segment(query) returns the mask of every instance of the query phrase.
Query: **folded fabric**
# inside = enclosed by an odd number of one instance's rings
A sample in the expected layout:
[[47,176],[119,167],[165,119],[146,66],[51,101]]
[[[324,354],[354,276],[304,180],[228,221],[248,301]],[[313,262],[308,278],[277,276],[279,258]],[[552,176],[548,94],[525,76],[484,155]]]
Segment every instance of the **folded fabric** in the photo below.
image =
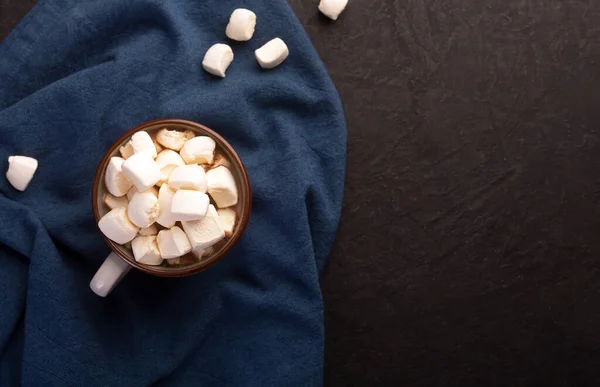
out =
[[[6,171],[8,155],[19,154],[38,158],[40,167],[26,192],[15,191],[2,176],[0,180],[0,385],[51,386],[313,386],[322,384],[323,350],[323,308],[318,275],[328,255],[339,220],[343,188],[346,136],[342,111],[337,94],[319,58],[285,0],[230,1],[226,0],[42,0],[0,47],[0,170]],[[98,298],[87,285],[109,250],[98,231],[91,210],[91,186],[96,166],[109,145],[127,130],[143,122],[160,118],[181,118],[196,121],[215,129],[237,149],[249,171],[253,192],[253,215],[241,243],[220,263],[198,275],[180,279],[163,279],[132,271],[107,299]],[[248,43],[230,42],[236,56],[224,80],[202,71],[202,56],[213,43],[226,42],[225,29],[231,11],[241,6],[252,9],[259,17],[255,37]],[[290,46],[290,56],[282,66],[270,71],[261,70],[254,57],[254,50],[274,37],[281,37]]]

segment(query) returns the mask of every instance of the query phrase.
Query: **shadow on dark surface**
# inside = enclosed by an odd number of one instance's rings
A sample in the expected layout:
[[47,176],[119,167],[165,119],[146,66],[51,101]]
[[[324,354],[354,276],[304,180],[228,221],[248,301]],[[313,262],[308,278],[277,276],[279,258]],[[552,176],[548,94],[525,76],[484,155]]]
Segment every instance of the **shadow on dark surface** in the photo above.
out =
[[[326,385],[337,386],[403,385],[417,386],[596,385],[600,382],[600,212],[600,145],[598,95],[600,88],[600,3],[580,0],[525,1],[521,0],[353,0],[337,22],[329,22],[317,13],[317,1],[290,0],[293,7],[319,51],[339,91],[346,110],[349,133],[346,197],[339,235],[323,280],[326,309]],[[0,0],[0,37],[4,37],[35,1]]]

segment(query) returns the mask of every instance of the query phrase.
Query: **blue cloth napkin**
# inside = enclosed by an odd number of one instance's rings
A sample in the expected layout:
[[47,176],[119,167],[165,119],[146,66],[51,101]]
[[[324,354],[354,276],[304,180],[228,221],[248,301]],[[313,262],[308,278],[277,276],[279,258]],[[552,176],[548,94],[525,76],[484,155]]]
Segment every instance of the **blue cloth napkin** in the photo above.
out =
[[[313,386],[322,384],[323,352],[323,307],[318,275],[328,255],[339,220],[344,178],[346,133],[340,101],[323,65],[285,0],[42,0],[0,47],[0,170],[6,171],[8,155],[18,154],[37,157],[40,166],[28,190],[22,193],[15,190],[0,176],[0,386],[204,386]],[[218,131],[238,150],[248,169],[254,194],[252,218],[241,242],[227,258],[206,272],[184,279],[163,279],[132,271],[106,300],[91,293],[88,282],[109,252],[98,231],[91,211],[91,185],[96,167],[105,151],[124,131],[146,121],[160,118],[182,118],[200,122]],[[213,43],[227,42],[224,32],[230,13],[239,6],[254,10],[258,17],[257,32],[249,43],[230,42],[236,57],[223,80],[202,71],[202,56]],[[271,71],[261,70],[254,57],[254,50],[274,37],[282,37],[292,53],[283,65]]]

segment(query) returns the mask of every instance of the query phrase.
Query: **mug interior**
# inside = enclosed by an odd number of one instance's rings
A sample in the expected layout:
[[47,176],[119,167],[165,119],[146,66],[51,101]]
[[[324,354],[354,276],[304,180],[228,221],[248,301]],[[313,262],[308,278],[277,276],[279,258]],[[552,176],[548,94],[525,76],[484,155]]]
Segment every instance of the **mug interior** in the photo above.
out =
[[145,130],[153,137],[156,132],[163,128],[182,131],[191,130],[198,135],[212,137],[216,143],[215,154],[221,154],[228,163],[237,185],[239,199],[237,205],[231,208],[237,213],[237,220],[231,237],[227,237],[213,247],[211,252],[199,261],[191,263],[184,263],[179,266],[168,266],[164,263],[160,266],[151,266],[139,263],[135,259],[129,244],[125,245],[120,245],[103,236],[113,251],[133,267],[150,274],[166,277],[177,277],[190,275],[201,271],[215,263],[230,251],[238,241],[246,228],[250,214],[251,206],[251,195],[249,178],[241,160],[231,145],[215,132],[204,126],[193,122],[182,120],[169,119],[153,121],[143,124],[129,131],[113,144],[103,158],[97,170],[93,186],[93,208],[96,224],[110,210],[104,203],[104,198],[107,193],[104,182],[106,169],[111,157],[121,157],[119,149],[129,141],[134,133]]

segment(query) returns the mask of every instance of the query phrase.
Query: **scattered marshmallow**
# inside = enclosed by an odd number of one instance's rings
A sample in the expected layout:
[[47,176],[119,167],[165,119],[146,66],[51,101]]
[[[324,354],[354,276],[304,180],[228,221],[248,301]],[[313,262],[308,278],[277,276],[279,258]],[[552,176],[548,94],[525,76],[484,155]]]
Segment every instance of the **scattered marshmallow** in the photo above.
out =
[[120,208],[124,207],[125,209],[128,205],[128,198],[124,196],[122,197],[116,197],[113,195],[109,193],[104,196],[104,202],[106,206],[112,210],[113,209]]
[[134,134],[129,142],[133,150],[134,154],[142,153],[146,153],[153,158],[157,158],[157,151],[153,141],[149,134],[145,131],[139,131]]
[[225,237],[225,233],[214,205],[210,205],[207,213],[205,217],[199,220],[193,221],[185,221],[181,223],[189,240],[193,248],[202,250],[213,246]]
[[168,149],[159,153],[156,159],[156,162],[159,168],[162,169],[167,166],[170,165],[182,166],[186,165],[186,163],[180,154],[172,150]]
[[210,195],[219,208],[225,208],[237,204],[238,200],[238,193],[235,180],[229,169],[223,166],[218,167],[210,170],[206,173],[207,189]]
[[164,128],[159,130],[156,136],[157,142],[164,147],[179,152],[185,143],[185,142],[195,137],[195,133],[190,130],[183,131],[175,130],[171,130]]
[[146,228],[151,226],[155,222],[158,217],[160,208],[157,197],[151,191],[147,191],[142,193],[135,193],[128,205],[128,216],[132,223],[141,228]]
[[209,197],[204,193],[198,191],[181,189],[174,194],[172,202],[171,211],[174,219],[178,221],[189,221],[198,220],[206,216],[210,203]]
[[139,192],[143,192],[154,186],[160,179],[160,169],[152,157],[146,153],[137,153],[127,159],[122,165],[123,174],[134,184]]
[[186,142],[180,152],[181,157],[185,162],[187,164],[212,164],[214,160],[214,152],[216,147],[216,143],[212,138],[205,136],[198,136]]
[[164,227],[169,228],[174,226],[176,222],[171,212],[171,208],[173,199],[175,192],[168,184],[164,184],[160,187],[158,198],[160,210],[160,213],[156,221],[159,224]]
[[252,37],[255,31],[257,17],[254,12],[246,9],[237,9],[233,11],[226,29],[226,35],[231,39],[237,41],[249,41]]
[[231,237],[233,235],[233,231],[235,226],[237,215],[233,209],[229,208],[221,208],[217,210],[218,215],[227,237]]
[[234,56],[233,52],[230,46],[223,44],[215,44],[207,51],[204,57],[202,64],[204,70],[211,74],[224,78],[226,70],[230,65],[233,60]]
[[38,161],[34,158],[23,156],[10,156],[8,159],[9,166],[6,175],[8,181],[14,188],[20,191],[25,191],[33,177],[38,167]]
[[124,145],[125,146],[120,147],[120,153],[123,159],[125,159],[125,160],[132,156],[135,153],[133,148],[130,142],[129,142]]
[[178,258],[190,252],[192,248],[186,235],[179,227],[175,226],[167,230],[160,231],[157,237],[157,240],[160,252],[163,259],[171,259]]
[[271,69],[278,66],[285,61],[289,54],[288,48],[284,41],[279,38],[275,38],[264,45],[260,48],[255,51],[255,55],[257,60],[262,68],[267,69]]
[[136,238],[132,242],[132,248],[134,256],[136,261],[140,263],[152,266],[158,266],[162,264],[163,260],[161,256],[157,242],[157,236],[141,236]]
[[344,10],[348,4],[348,0],[321,0],[318,8],[323,14],[333,20],[337,20],[339,16]]
[[116,197],[121,197],[127,194],[127,193],[132,186],[132,182],[127,178],[123,172],[122,168],[125,161],[123,158],[117,157],[112,157],[109,162],[105,174],[105,184],[106,188],[110,193]]
[[119,244],[124,244],[133,240],[136,236],[139,230],[139,228],[129,220],[126,208],[117,208],[112,210],[102,217],[99,222],[98,225],[102,233],[111,240]]
[[207,190],[206,174],[203,168],[195,164],[178,167],[171,173],[168,182],[169,186],[175,189],[187,189],[200,191],[205,193]]
[[152,225],[146,228],[143,228],[139,230],[139,235],[142,236],[156,236],[158,233],[158,229],[156,225],[157,224],[152,224]]

